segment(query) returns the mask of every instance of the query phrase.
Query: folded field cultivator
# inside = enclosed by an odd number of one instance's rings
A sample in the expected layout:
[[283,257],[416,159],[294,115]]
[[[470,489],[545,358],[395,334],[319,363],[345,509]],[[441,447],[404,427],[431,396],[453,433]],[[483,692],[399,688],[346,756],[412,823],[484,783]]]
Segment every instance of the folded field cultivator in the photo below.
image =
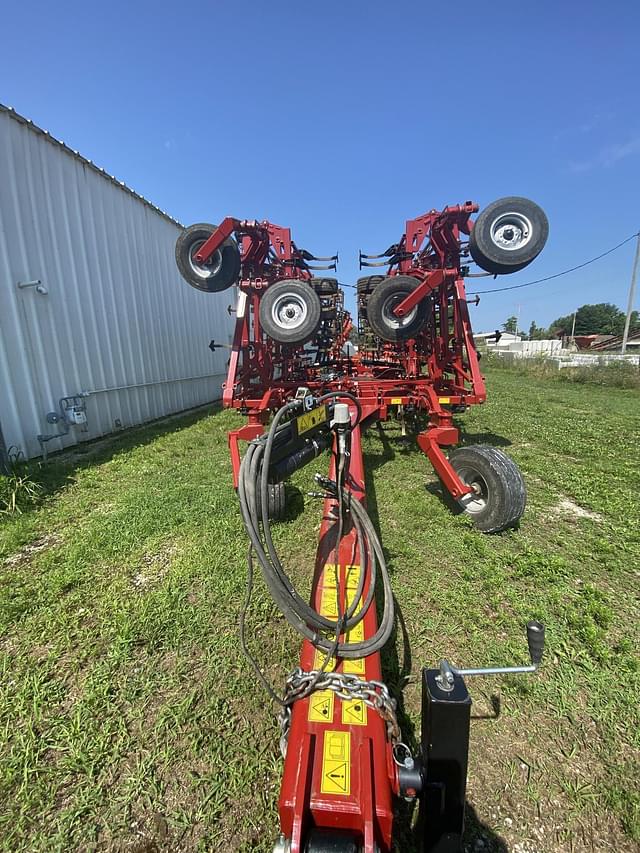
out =
[[[394,797],[420,801],[416,846],[425,851],[459,851],[462,841],[471,699],[464,684],[466,676],[535,671],[542,658],[544,627],[536,621],[526,625],[531,663],[525,666],[463,670],[444,662],[422,673],[423,706],[421,750],[414,756],[402,741],[394,700],[384,683],[379,654],[394,629],[394,601],[382,547],[366,509],[362,430],[392,416],[416,426],[416,440],[440,477],[447,501],[455,511],[467,513],[481,532],[498,532],[515,525],[525,509],[526,492],[518,467],[502,451],[483,445],[456,448],[460,437],[452,416],[485,401],[485,388],[472,335],[464,283],[471,262],[492,275],[521,270],[542,251],[549,228],[543,210],[525,198],[504,198],[488,206],[472,221],[479,207],[469,201],[409,220],[400,239],[379,256],[360,255],[361,266],[386,266],[385,274],[361,278],[357,284],[359,350],[355,357],[346,345],[352,326],[337,280],[312,276],[315,269],[336,269],[337,255],[321,259],[295,246],[289,229],[268,223],[227,218],[218,226],[202,224],[185,229],[175,246],[178,268],[189,284],[211,293],[237,286],[236,325],[223,397],[224,404],[247,416],[247,423],[229,434],[234,480],[250,544],[249,583],[256,558],[271,595],[288,622],[303,638],[299,665],[288,677],[283,695],[274,693],[252,658],[252,665],[280,708],[284,771],[279,803],[281,834],[273,849],[282,853],[372,853],[392,850]],[[331,451],[328,475],[316,474],[316,492],[324,506],[310,602],[298,593],[290,580],[272,539],[271,522],[286,512],[285,478],[326,451]],[[249,442],[241,460],[239,441]]]

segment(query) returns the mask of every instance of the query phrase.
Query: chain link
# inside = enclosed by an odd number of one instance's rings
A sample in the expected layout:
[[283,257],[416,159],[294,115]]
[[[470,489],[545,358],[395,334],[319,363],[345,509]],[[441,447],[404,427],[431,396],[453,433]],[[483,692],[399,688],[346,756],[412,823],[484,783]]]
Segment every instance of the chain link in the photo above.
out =
[[314,670],[307,672],[297,667],[287,678],[284,699],[285,705],[279,716],[281,732],[280,747],[283,756],[285,757],[291,721],[293,703],[307,697],[316,691],[330,689],[341,699],[347,701],[356,699],[362,701],[368,706],[378,712],[386,724],[388,738],[395,749],[401,742],[401,735],[396,712],[397,703],[391,696],[385,683],[373,680],[365,681],[355,675]]

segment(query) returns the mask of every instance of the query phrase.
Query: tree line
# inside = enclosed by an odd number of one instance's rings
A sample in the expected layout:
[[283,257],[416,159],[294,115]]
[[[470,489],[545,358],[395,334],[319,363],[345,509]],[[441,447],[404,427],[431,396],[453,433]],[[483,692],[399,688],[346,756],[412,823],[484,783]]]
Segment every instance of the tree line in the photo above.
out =
[[[577,309],[575,313],[575,328],[574,335],[588,335],[592,334],[613,335],[623,335],[626,313],[610,302],[597,304],[586,304]],[[574,313],[556,318],[547,328],[537,326],[536,321],[531,322],[528,332],[520,328],[517,333],[530,340],[539,340],[571,335],[574,321]],[[502,325],[504,331],[515,334],[518,324],[517,316],[510,316]],[[640,331],[640,317],[638,311],[633,311],[631,315],[630,332]]]

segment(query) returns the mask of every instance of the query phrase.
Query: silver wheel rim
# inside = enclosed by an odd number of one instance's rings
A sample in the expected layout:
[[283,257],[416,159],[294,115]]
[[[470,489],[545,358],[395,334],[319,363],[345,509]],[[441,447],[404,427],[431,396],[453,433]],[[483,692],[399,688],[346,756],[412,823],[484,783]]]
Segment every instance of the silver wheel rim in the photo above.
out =
[[189,264],[194,274],[199,278],[205,280],[213,277],[218,274],[222,266],[222,254],[219,248],[205,265],[195,261],[195,256],[206,241],[204,239],[195,242],[191,247],[189,253]]
[[456,471],[461,480],[467,485],[472,487],[474,491],[465,501],[464,508],[467,513],[474,515],[483,512],[486,508],[489,502],[489,490],[486,482],[480,474],[472,469],[468,468],[462,468]]
[[275,325],[284,330],[294,330],[300,328],[304,323],[307,317],[308,311],[306,301],[299,295],[292,292],[282,294],[275,299],[271,311],[271,317]]
[[500,215],[491,223],[490,236],[493,243],[502,250],[513,251],[521,249],[532,240],[533,230],[530,220],[520,212],[509,212]]
[[395,293],[388,296],[383,303],[381,311],[386,327],[396,330],[405,328],[413,322],[417,314],[418,307],[417,305],[401,318],[394,314],[394,309],[407,297],[408,293]]

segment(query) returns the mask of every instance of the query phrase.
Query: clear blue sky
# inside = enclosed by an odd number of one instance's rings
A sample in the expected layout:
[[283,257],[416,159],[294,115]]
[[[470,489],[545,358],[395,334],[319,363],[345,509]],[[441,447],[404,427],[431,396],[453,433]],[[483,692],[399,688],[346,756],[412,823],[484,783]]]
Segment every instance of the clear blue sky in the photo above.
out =
[[[483,205],[503,195],[522,194],[537,200],[547,211],[552,232],[544,254],[525,272],[496,280],[506,285],[553,273],[600,253],[640,228],[640,4],[635,0],[543,0],[521,4],[479,2],[401,3],[353,0],[310,2],[140,2],[59,2],[3,3],[0,100],[56,135],[185,223],[218,220],[225,215],[267,219],[292,227],[295,241],[320,255],[340,251],[339,279],[353,284],[357,275],[357,250],[381,251],[401,234],[404,220],[432,208],[473,198]],[[471,313],[476,330],[495,327],[520,306],[521,325],[544,324],[586,302],[612,301],[625,308],[634,246],[630,244],[606,260],[570,276],[534,288],[486,297]]]

